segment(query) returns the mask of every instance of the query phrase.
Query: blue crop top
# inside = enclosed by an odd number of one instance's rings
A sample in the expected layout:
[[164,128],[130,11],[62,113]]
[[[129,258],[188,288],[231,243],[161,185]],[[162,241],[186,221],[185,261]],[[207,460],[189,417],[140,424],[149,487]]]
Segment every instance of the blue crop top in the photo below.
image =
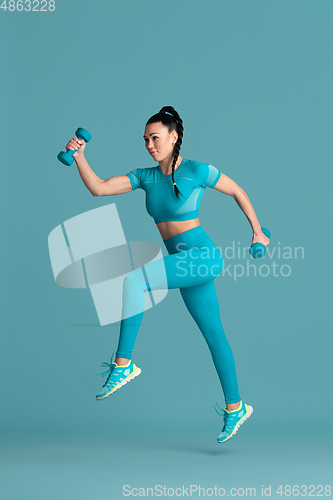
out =
[[129,177],[133,190],[140,188],[146,192],[146,208],[148,213],[154,220],[156,224],[161,222],[172,221],[184,221],[197,218],[199,206],[202,196],[206,187],[214,188],[222,173],[213,165],[183,158],[181,163],[174,173],[174,178],[179,192],[179,200],[176,196],[172,179],[172,175],[166,175],[161,171],[160,166],[144,168],[138,168],[126,174]]

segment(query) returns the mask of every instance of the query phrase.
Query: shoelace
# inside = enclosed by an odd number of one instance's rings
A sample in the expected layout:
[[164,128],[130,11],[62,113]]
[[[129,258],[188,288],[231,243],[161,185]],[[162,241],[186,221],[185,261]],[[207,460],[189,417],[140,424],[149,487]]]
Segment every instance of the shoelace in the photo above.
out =
[[225,432],[230,432],[232,431],[234,426],[232,425],[230,421],[234,415],[235,414],[229,414],[226,409],[221,409],[218,404],[217,402],[216,404],[218,407],[223,413],[219,413],[214,404],[214,407],[215,411],[221,416],[223,417],[223,427],[221,432],[227,431]]
[[110,363],[104,362],[101,363],[101,366],[105,367],[108,366],[109,368],[109,369],[105,371],[98,374],[96,376],[101,375],[104,377],[106,373],[107,375],[108,373],[107,378],[103,386],[101,387],[105,387],[108,383],[110,379],[112,373],[116,366],[113,363],[112,365],[113,360],[114,359],[112,359],[115,353],[113,353],[111,357]]

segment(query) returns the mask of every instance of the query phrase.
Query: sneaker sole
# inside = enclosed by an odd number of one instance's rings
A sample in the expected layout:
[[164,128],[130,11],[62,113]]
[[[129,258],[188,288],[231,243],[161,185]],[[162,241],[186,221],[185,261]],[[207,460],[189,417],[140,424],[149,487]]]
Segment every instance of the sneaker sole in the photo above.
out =
[[113,394],[119,389],[127,383],[135,378],[141,373],[141,369],[137,367],[136,371],[130,375],[125,379],[118,385],[109,392],[104,395],[101,397],[96,397],[97,400],[101,400],[104,399]]
[[231,434],[228,438],[222,441],[217,440],[218,443],[220,444],[225,442],[229,440],[234,436],[241,425],[252,415],[253,411],[253,407],[249,405],[248,406],[248,411],[242,418],[238,423],[237,425]]

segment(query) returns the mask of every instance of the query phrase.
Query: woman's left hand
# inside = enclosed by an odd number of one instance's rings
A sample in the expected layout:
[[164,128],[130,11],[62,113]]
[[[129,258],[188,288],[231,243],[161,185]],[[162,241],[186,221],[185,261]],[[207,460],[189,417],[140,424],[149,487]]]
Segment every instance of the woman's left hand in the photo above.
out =
[[270,241],[268,237],[261,231],[257,233],[253,233],[252,244],[256,243],[260,243],[264,245],[266,247],[268,246]]

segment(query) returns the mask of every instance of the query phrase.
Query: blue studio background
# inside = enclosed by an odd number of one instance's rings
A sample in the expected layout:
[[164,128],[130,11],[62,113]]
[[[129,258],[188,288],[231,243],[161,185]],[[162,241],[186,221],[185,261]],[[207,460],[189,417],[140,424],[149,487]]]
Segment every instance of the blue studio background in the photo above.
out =
[[[276,491],[279,486],[314,485],[314,494],[324,493],[319,487],[332,484],[332,394],[331,247],[332,118],[332,2],[328,0],[238,0],[118,1],[55,0],[55,11],[33,11],[1,9],[1,235],[1,422],[2,498],[8,500],[103,500],[124,498],[124,484],[131,488],[166,486],[165,497],[178,487],[214,488],[225,488],[226,497],[234,486],[239,496],[252,486],[258,496],[263,496],[262,489],[271,487],[271,498],[282,498]],[[166,253],[160,234],[145,209],[143,190],[112,197],[93,197],[82,183],[76,166],[66,167],[55,158],[81,125],[94,135],[84,152],[91,167],[101,179],[124,174],[135,168],[156,165],[143,146],[145,122],[164,105],[173,105],[184,121],[183,157],[211,163],[238,183],[247,193],[261,224],[273,233],[265,258],[256,261],[248,255],[233,258],[227,247],[249,247],[253,238],[250,223],[232,198],[206,188],[199,213],[202,226],[222,252],[227,272],[216,279],[222,322],[234,354],[241,397],[255,409],[252,417],[225,446],[215,442],[223,424],[212,405],[225,403],[206,342],[183,304],[178,290],[171,290],[162,302],[145,313],[132,359],[142,370],[140,377],[103,402],[94,400],[105,379],[96,376],[117,346],[119,324],[100,327],[89,289],[66,289],[55,285],[46,241],[53,228],[76,215],[115,202],[127,240],[157,241]],[[245,273],[248,260],[258,272]]]

